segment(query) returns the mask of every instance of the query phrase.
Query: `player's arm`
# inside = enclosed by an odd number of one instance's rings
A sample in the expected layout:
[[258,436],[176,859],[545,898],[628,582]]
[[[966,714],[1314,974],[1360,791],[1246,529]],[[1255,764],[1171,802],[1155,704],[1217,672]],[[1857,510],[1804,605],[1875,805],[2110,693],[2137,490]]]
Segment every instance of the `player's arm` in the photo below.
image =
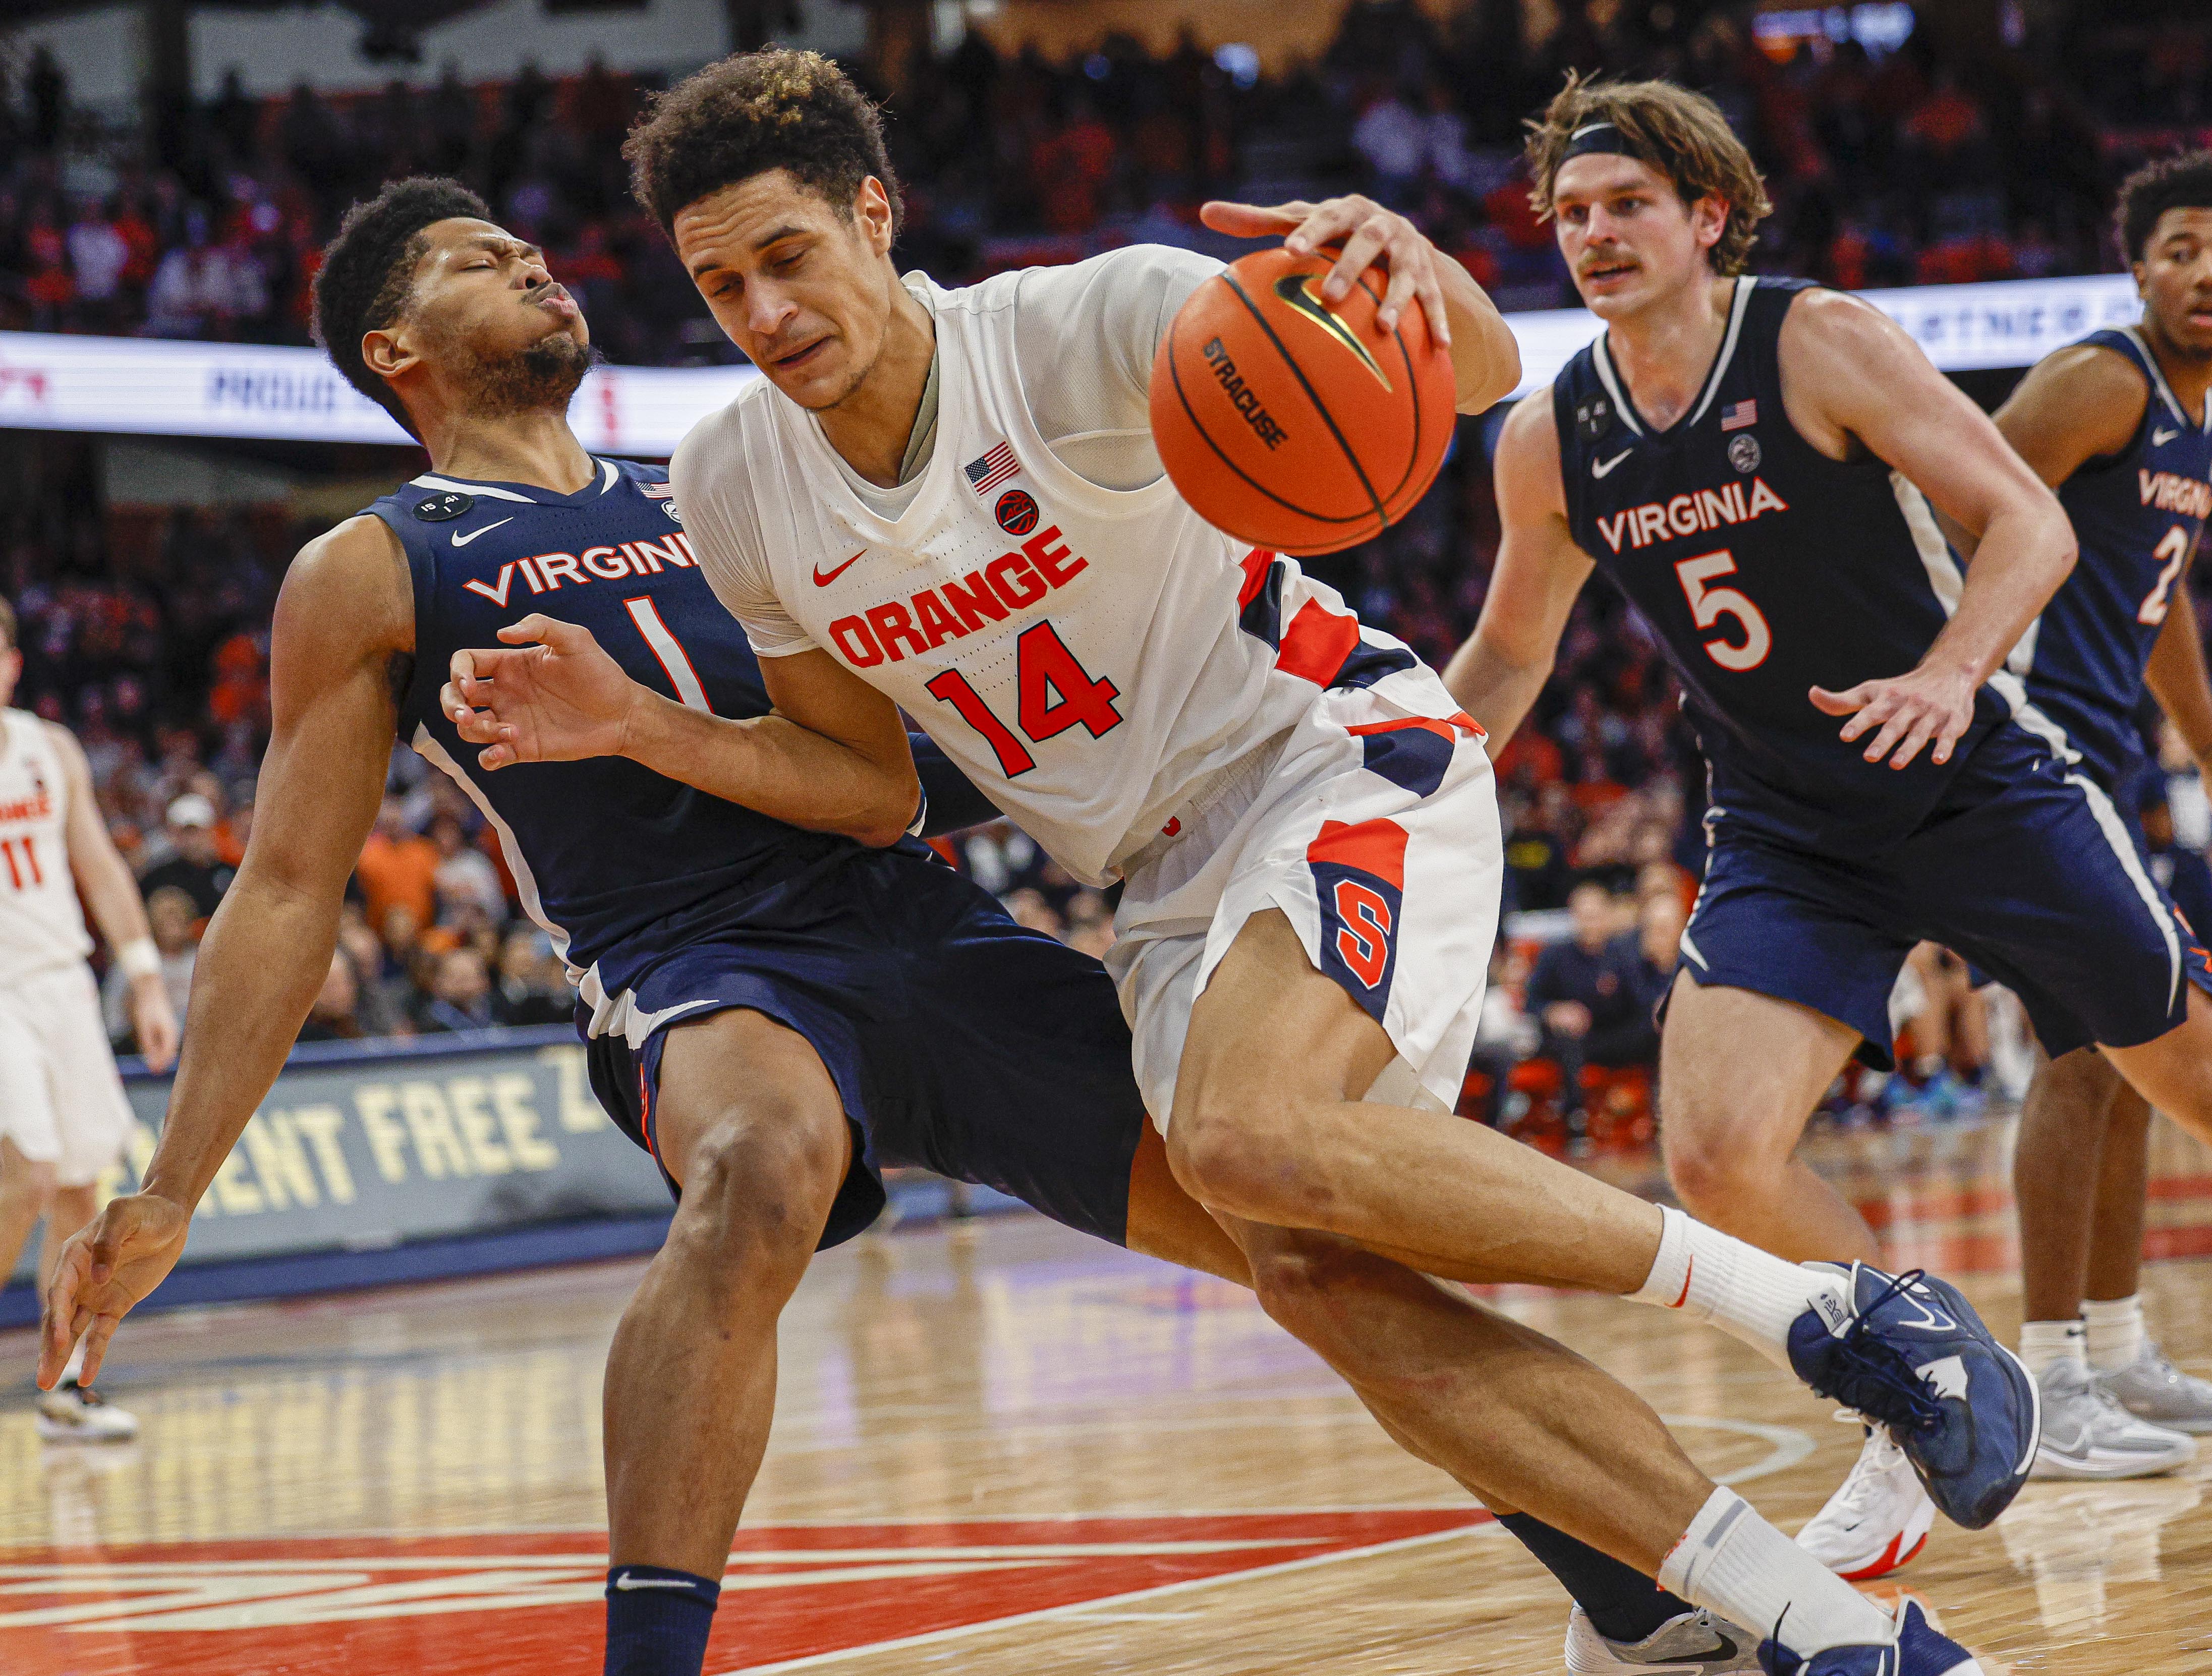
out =
[[38,1380],[50,1388],[79,1336],[86,1339],[88,1383],[121,1317],[159,1284],[182,1253],[192,1211],[278,1073],[330,967],[345,885],[380,803],[395,723],[395,676],[413,648],[412,593],[398,543],[377,519],[354,519],[304,548],[289,572],[276,607],[271,643],[272,738],[258,777],[254,829],[241,866],[202,941],[196,962],[182,1057],[160,1140],[137,1193],[119,1198],[66,1244],[47,1291]]
[[1828,714],[1847,718],[1839,735],[1850,743],[1869,737],[1864,758],[1902,768],[1927,746],[1935,762],[1945,762],[1972,719],[1976,695],[2065,579],[2076,556],[2074,533],[2055,495],[1966,394],[1936,369],[1905,332],[1877,310],[1839,293],[1815,290],[1797,299],[1780,334],[1780,363],[1788,416],[1808,440],[1834,455],[1861,444],[1921,489],[1937,511],[1978,543],[1957,609],[1916,668],[1900,676],[1869,680],[1840,692],[1812,688],[1811,702]]
[[840,833],[875,847],[895,843],[915,817],[921,792],[897,707],[817,647],[758,659],[773,714],[746,719],[721,718],[675,702],[632,680],[584,628],[534,614],[497,632],[515,650],[465,649],[456,653],[440,701],[464,738],[480,746],[480,766],[493,771],[518,763],[623,756],[662,775],[806,829]]
[[1301,257],[1340,246],[1335,265],[1322,288],[1325,301],[1339,302],[1370,266],[1384,270],[1389,278],[1376,319],[1385,331],[1394,328],[1408,302],[1419,302],[1434,338],[1449,352],[1455,374],[1455,405],[1462,413],[1482,412],[1510,394],[1521,380],[1518,343],[1491,299],[1462,264],[1440,251],[1411,220],[1357,194],[1313,203],[1299,201],[1269,207],[1212,201],[1201,207],[1201,220],[1212,229],[1237,237],[1284,236],[1286,249]]
[[1491,583],[1475,631],[1449,662],[1443,677],[1455,700],[1488,733],[1487,747],[1493,757],[1504,750],[1533,706],[1552,670],[1559,641],[1576,598],[1594,567],[1569,532],[1562,488],[1560,457],[1549,388],[1528,396],[1509,415],[1501,430],[1495,463],[1495,483],[1503,533]]
[[155,1072],[166,1071],[175,1057],[179,1027],[161,974],[160,954],[152,938],[137,883],[113,843],[98,807],[88,763],[77,741],[66,729],[49,724],[50,735],[62,765],[67,799],[65,832],[73,879],[116,961],[129,980],[129,1011],[139,1049],[148,1066]]

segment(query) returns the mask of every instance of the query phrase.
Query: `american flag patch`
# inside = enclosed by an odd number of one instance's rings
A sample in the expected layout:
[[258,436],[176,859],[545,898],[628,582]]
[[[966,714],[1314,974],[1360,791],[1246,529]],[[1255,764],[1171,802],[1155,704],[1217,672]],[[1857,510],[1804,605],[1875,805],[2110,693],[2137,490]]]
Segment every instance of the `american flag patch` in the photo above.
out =
[[640,487],[644,495],[647,498],[662,501],[672,498],[672,486],[666,483],[641,482]]
[[1748,398],[1725,408],[1722,410],[1721,428],[1723,433],[1752,426],[1757,422],[1757,413],[1755,399]]
[[985,496],[1019,471],[1018,463],[1009,443],[1003,440],[982,456],[964,466],[964,472],[977,495]]

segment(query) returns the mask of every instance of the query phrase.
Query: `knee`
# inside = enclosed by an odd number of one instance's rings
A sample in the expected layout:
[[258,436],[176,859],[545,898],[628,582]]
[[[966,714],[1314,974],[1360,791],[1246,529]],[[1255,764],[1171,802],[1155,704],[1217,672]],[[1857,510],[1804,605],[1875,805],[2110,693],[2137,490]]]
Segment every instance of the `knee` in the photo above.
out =
[[1358,1329],[1362,1311],[1358,1302],[1363,1270],[1382,1260],[1332,1236],[1285,1233],[1263,1249],[1248,1252],[1255,1292],[1268,1317],[1327,1358],[1341,1374],[1354,1375],[1363,1338]]
[[1165,1140],[1170,1165],[1180,1186],[1201,1204],[1257,1220],[1273,1221],[1288,1218],[1285,1193],[1296,1193],[1301,1174],[1285,1134],[1292,1115],[1249,1094],[1200,1086],[1187,1099],[1179,1092]]
[[0,1170],[0,1214],[32,1222],[49,1213],[58,1190],[54,1167],[51,1163],[18,1159],[12,1160],[8,1168]]
[[1778,1195],[1784,1187],[1781,1166],[1744,1137],[1726,1126],[1686,1126],[1669,1131],[1662,1123],[1662,1154],[1669,1181],[1686,1209],[1702,1220],[1726,1229],[1730,1224],[1729,1210],[1750,1204],[1762,1204]]
[[795,1112],[750,1112],[707,1128],[684,1155],[681,1205],[668,1241],[680,1256],[693,1256],[732,1282],[805,1269],[842,1181],[846,1154],[842,1120],[835,1128]]

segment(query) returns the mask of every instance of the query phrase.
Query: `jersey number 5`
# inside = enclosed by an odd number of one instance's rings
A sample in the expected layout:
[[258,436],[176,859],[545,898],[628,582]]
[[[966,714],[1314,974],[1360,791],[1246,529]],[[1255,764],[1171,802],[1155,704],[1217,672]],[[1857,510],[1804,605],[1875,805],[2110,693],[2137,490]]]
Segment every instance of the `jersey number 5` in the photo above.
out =
[[1734,587],[1708,587],[1710,579],[1735,573],[1737,568],[1730,550],[1723,550],[1677,562],[1675,568],[1698,628],[1711,628],[1724,617],[1734,617],[1743,636],[1741,644],[1721,637],[1702,642],[1710,657],[1723,668],[1735,671],[1749,671],[1763,664],[1771,650],[1772,638],[1769,625],[1756,604],[1746,595]]
[[2189,551],[2191,539],[2184,525],[2175,525],[2153,550],[2152,558],[2165,561],[2152,588],[2138,609],[2138,622],[2146,625],[2161,625],[2169,612],[2169,596]]
[[[1031,744],[1041,744],[1079,724],[1095,738],[1103,737],[1124,720],[1113,703],[1119,691],[1109,678],[1091,677],[1046,620],[1024,629],[1017,641],[1017,699],[1018,728]],[[1022,741],[991,709],[957,670],[947,669],[927,683],[925,689],[939,700],[951,704],[964,720],[991,744],[1004,774],[1011,780],[1035,768],[1035,759]]]

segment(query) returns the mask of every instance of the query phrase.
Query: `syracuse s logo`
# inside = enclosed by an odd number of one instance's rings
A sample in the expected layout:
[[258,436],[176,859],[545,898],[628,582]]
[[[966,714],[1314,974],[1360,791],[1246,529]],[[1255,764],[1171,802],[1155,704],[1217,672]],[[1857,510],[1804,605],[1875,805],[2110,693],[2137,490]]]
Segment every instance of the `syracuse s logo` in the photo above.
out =
[[1316,325],[1338,343],[1355,355],[1387,392],[1393,388],[1385,373],[1358,335],[1322,301],[1315,287],[1321,275],[1287,275],[1274,282],[1274,295],[1301,317]]

